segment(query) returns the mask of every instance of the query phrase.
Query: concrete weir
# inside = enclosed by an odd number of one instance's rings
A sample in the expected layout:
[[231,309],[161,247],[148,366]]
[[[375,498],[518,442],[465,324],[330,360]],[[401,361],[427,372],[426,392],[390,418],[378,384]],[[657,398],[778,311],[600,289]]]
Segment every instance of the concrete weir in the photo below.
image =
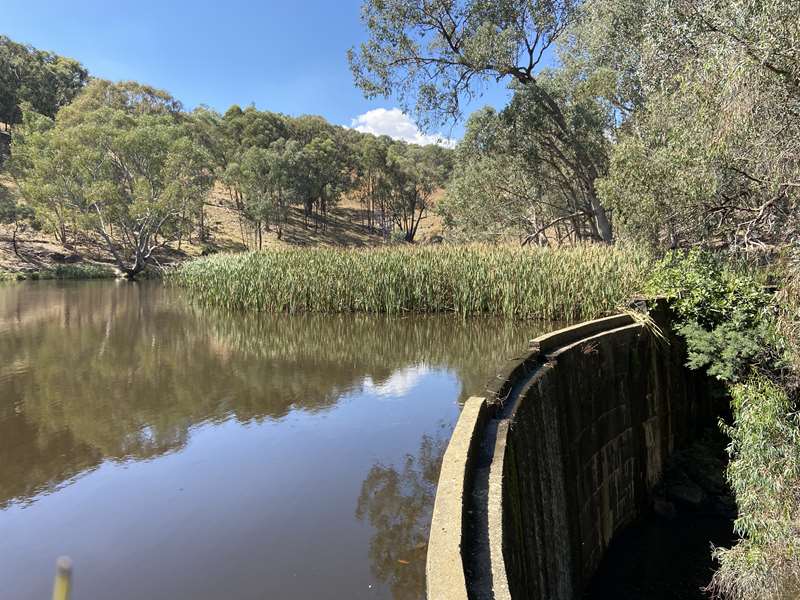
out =
[[427,594],[429,600],[572,600],[580,598],[615,534],[647,510],[654,485],[660,480],[665,459],[675,450],[687,445],[714,417],[705,379],[685,368],[685,348],[681,340],[670,333],[670,314],[664,305],[650,312],[663,337],[627,314],[582,323],[532,340],[532,350],[512,361],[489,386],[486,397],[467,400],[443,459],[433,514],[427,561]]

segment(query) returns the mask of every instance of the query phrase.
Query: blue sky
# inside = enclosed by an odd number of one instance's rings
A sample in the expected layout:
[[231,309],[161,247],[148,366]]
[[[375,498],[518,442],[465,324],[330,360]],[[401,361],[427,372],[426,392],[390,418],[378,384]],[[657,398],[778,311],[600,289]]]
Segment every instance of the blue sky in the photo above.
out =
[[[81,60],[93,75],[114,80],[135,80],[167,90],[190,108],[204,104],[222,112],[234,103],[244,106],[253,102],[258,108],[291,114],[318,114],[339,125],[359,125],[363,129],[410,139],[426,140],[397,108],[395,99],[366,100],[354,86],[346,58],[346,50],[367,38],[359,17],[361,0],[307,0],[289,1],[197,0],[1,0],[0,32],[10,38]],[[469,108],[474,109],[487,104],[503,107],[508,96],[503,83],[488,90],[483,98]],[[464,126],[442,129],[445,136],[460,137]]]

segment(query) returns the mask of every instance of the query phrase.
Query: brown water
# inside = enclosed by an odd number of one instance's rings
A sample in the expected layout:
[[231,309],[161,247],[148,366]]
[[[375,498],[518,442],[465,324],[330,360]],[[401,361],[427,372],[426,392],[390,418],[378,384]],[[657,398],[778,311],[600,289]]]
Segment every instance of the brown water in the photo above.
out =
[[424,598],[424,567],[429,521],[441,457],[464,399],[480,392],[498,364],[525,346],[543,327],[441,318],[311,317],[224,315],[192,308],[174,291],[155,283],[36,283],[0,286],[0,599],[41,599],[49,597],[56,556],[67,554],[75,561],[74,600],[115,598],[142,600],[388,598],[407,600]]

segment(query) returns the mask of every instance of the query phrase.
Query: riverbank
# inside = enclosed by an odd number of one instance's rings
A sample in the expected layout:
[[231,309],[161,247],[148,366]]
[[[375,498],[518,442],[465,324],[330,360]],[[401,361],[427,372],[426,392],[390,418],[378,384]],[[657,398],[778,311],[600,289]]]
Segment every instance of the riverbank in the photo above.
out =
[[264,312],[311,313],[363,312],[392,314],[415,313],[454,313],[461,316],[490,315],[516,319],[573,320],[589,319],[614,311],[640,290],[652,261],[647,253],[632,248],[591,245],[557,248],[525,248],[505,246],[417,246],[402,245],[370,249],[279,249],[246,254],[210,256],[181,264],[170,276],[170,280],[200,303],[229,309]]
[[69,279],[77,280],[108,279],[118,277],[116,272],[112,267],[91,263],[74,265],[57,265],[36,269],[21,271],[0,270],[0,282],[34,280]]

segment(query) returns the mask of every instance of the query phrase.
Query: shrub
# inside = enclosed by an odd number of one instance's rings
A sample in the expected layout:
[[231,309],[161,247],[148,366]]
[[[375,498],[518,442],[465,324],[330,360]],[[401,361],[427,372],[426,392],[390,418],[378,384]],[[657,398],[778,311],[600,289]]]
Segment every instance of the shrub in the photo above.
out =
[[731,439],[730,448],[731,460],[728,470],[728,478],[735,493],[739,512],[734,528],[742,539],[732,549],[717,549],[716,555],[721,564],[712,581],[712,589],[726,598],[756,600],[799,598],[800,594],[800,418],[790,398],[783,389],[763,376],[753,376],[745,382],[732,386],[733,426],[724,428]]
[[765,290],[755,275],[706,251],[694,250],[687,253],[673,252],[658,263],[646,286],[650,295],[662,295],[671,300],[678,317],[676,329],[687,341],[689,367],[696,369],[705,368],[710,375],[724,381],[736,381],[747,374],[754,365],[774,366],[780,358],[778,348],[780,344],[775,328],[775,302],[772,294]]

